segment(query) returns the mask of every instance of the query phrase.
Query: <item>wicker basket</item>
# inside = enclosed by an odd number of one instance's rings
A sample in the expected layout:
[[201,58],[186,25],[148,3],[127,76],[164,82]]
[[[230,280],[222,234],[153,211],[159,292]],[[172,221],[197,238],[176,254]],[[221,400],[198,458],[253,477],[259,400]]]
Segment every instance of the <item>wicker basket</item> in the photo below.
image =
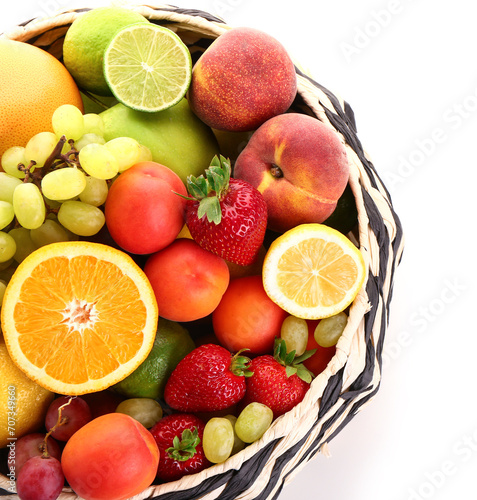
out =
[[[399,220],[394,211],[389,194],[381,181],[357,136],[353,112],[349,105],[318,83],[298,71],[298,94],[292,110],[312,115],[336,130],[347,149],[350,165],[350,184],[357,203],[359,227],[348,236],[360,247],[366,262],[368,273],[365,286],[352,305],[347,326],[338,344],[336,353],[324,372],[314,380],[304,400],[291,411],[276,420],[262,438],[225,462],[175,482],[151,486],[134,498],[138,500],[148,498],[160,500],[223,499],[270,499],[278,497],[283,486],[293,477],[295,473],[320,452],[326,453],[327,443],[337,435],[363,407],[374,398],[380,386],[383,344],[387,325],[395,271],[403,251],[403,236]],[[131,4],[130,8],[142,14],[154,23],[166,26],[177,33],[189,47],[195,61],[213,40],[230,28],[220,19],[201,11],[176,8],[168,5],[144,6]],[[64,35],[73,21],[89,8],[63,12],[46,20],[32,20],[1,36],[37,45],[61,59]],[[7,477],[0,474],[0,496],[13,499]],[[79,497],[66,487],[59,498],[67,500]]]

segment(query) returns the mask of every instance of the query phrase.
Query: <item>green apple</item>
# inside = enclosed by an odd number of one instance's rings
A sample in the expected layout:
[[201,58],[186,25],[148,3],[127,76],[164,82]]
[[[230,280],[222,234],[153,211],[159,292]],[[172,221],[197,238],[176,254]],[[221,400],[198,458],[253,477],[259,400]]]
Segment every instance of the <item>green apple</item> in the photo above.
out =
[[164,165],[172,170],[185,182],[188,175],[197,176],[204,173],[213,157],[220,152],[217,140],[211,128],[205,124],[191,111],[187,99],[183,98],[179,103],[168,109],[154,113],[149,113],[133,110],[121,104],[117,104],[100,113],[105,125],[105,132],[104,137],[106,141],[119,137],[131,137],[151,150],[153,161]]

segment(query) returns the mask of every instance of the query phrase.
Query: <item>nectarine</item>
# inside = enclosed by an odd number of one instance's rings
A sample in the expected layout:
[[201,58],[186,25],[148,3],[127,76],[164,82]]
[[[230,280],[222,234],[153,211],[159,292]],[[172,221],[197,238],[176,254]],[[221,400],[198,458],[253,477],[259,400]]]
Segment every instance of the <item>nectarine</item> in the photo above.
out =
[[73,435],[65,446],[61,459],[61,463],[66,479],[77,495],[87,500],[123,500],[140,493],[152,483],[156,475],[159,458],[159,450],[154,439],[148,430],[141,424],[130,416],[119,413],[111,413],[96,418],[84,426]]
[[314,117],[298,113],[287,113],[272,118],[259,127],[237,159],[234,168],[234,177],[247,181],[261,192],[267,204],[268,214],[268,228],[277,232],[282,232],[304,223],[321,223],[331,215],[348,182],[349,176],[349,166],[346,150],[335,131]]
[[253,130],[270,118],[287,111],[296,96],[297,80],[294,64],[282,44],[273,37],[257,29],[242,27],[236,27],[219,36],[202,55],[194,66],[188,97],[191,108],[202,121],[215,129],[231,131],[248,131]]
[[176,173],[167,167],[158,163],[150,161],[139,163],[120,174],[111,186],[105,206],[105,214],[107,227],[111,236],[117,245],[128,252],[140,255],[150,254],[158,251],[170,244],[177,236],[183,227],[184,221],[185,200],[179,194],[186,197],[187,191],[184,184]]

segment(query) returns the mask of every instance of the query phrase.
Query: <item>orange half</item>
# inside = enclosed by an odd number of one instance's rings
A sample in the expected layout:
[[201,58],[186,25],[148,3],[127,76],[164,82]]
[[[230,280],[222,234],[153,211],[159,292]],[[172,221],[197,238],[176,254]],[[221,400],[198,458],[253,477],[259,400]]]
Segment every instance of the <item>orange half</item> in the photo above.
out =
[[320,319],[337,314],[350,305],[363,285],[366,274],[366,269],[363,257],[358,248],[345,236],[333,229],[321,224],[303,224],[288,231],[276,239],[271,245],[265,257],[263,269],[263,282],[266,293],[275,303],[294,316],[306,319]]
[[152,349],[157,327],[158,313],[157,303],[151,285],[143,272],[126,253],[105,245],[88,242],[74,241],[47,245],[30,254],[17,268],[6,289],[1,312],[1,324],[7,349],[14,363],[39,385],[59,394],[78,395],[102,390],[122,380],[139,366]]

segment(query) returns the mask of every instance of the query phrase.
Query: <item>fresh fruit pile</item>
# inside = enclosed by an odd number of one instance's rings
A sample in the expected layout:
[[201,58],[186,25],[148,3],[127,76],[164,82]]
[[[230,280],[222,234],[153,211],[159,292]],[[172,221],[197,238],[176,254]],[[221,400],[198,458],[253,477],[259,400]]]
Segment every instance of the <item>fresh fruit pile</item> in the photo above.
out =
[[[65,100],[51,108],[41,102],[43,83],[29,79],[19,114],[36,117],[24,128],[9,98],[16,93],[0,94],[1,126],[17,131],[2,143],[0,182],[0,284],[2,343],[2,428],[1,443],[7,471],[21,499],[55,500],[66,483],[82,498],[119,500],[134,496],[154,482],[173,481],[226,460],[263,436],[275,420],[303,401],[314,378],[326,368],[347,325],[349,308],[364,284],[367,270],[362,254],[348,236],[358,220],[349,180],[347,150],[335,131],[313,117],[292,111],[298,85],[294,65],[283,46],[268,34],[249,28],[232,28],[209,45],[193,66],[188,47],[175,33],[121,7],[101,7],[80,15],[67,32],[61,72],[45,52],[45,70],[58,88],[73,81],[73,91],[62,90]],[[21,54],[21,70],[39,49],[17,42],[0,40],[1,54]],[[15,81],[0,69],[0,81],[13,88]]]

